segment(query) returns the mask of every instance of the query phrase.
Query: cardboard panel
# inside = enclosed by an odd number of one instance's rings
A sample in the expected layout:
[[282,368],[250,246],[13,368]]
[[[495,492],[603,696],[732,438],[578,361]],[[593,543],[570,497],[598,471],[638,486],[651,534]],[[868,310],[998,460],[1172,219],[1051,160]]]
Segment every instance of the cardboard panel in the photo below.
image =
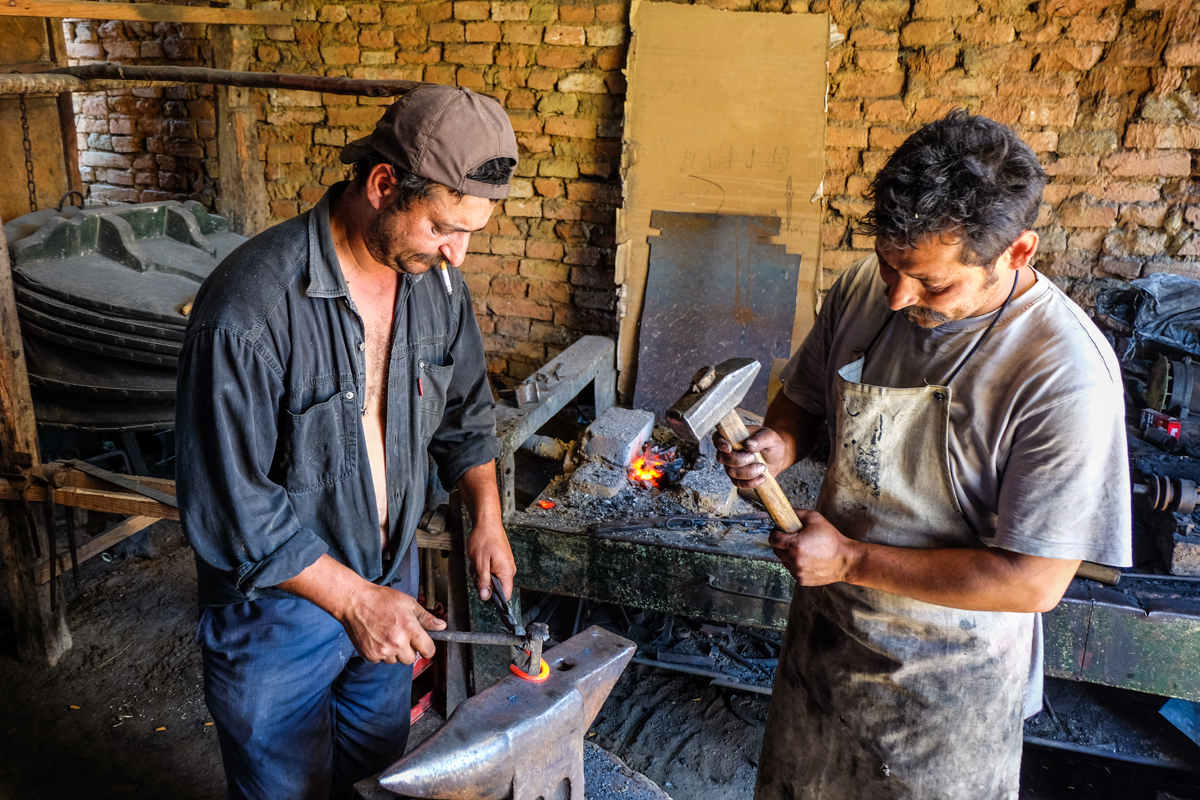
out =
[[823,173],[829,22],[826,14],[785,14],[717,11],[708,7],[634,1],[632,9],[623,163],[625,207],[618,210],[617,284],[624,284],[618,353],[622,396],[631,396],[649,256],[652,210],[780,217],[782,233],[771,241],[802,257],[791,348],[797,347],[815,320],[815,286],[819,261],[821,204],[816,201]]

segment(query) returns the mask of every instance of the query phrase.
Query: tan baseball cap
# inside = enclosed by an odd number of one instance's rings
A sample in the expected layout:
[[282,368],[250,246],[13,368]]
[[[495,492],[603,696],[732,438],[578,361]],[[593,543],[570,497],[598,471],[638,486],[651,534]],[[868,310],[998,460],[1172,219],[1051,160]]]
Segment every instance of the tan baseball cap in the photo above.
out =
[[387,109],[371,134],[344,146],[340,156],[341,163],[351,164],[376,151],[397,167],[469,195],[498,200],[508,197],[510,186],[490,184],[468,179],[467,175],[488,161],[506,157],[516,166],[518,155],[516,140],[510,121],[500,105],[492,98],[477,94],[468,89],[430,84],[409,91]]

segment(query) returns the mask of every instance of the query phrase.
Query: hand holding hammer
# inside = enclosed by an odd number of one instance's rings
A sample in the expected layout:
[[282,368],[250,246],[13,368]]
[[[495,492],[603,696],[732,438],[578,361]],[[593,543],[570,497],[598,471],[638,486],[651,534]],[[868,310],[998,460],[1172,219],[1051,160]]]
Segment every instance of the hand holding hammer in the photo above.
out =
[[[666,412],[667,423],[677,435],[697,442],[715,427],[735,450],[741,450],[750,434],[735,409],[747,392],[761,367],[755,359],[735,358],[723,362],[715,367],[705,367],[696,373],[686,394]],[[778,528],[788,533],[799,532],[802,526],[793,508],[769,470],[763,472],[765,481],[754,489]],[[754,453],[756,460],[765,464],[760,453]]]

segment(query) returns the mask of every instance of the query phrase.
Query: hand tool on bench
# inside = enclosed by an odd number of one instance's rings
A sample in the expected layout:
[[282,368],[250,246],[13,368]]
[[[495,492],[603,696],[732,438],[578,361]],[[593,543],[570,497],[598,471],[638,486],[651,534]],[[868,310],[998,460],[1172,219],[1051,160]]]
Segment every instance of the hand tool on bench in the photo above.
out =
[[732,526],[739,525],[752,529],[769,529],[772,523],[769,515],[764,512],[756,512],[751,514],[732,517],[719,517],[707,515],[699,515],[695,516],[683,515],[631,518],[593,524],[587,529],[591,532],[600,533],[608,533],[651,528],[665,528],[671,530],[688,530],[698,528],[710,523]]
[[397,795],[420,798],[452,798],[456,800],[537,800],[584,800],[583,740],[593,720],[637,648],[634,643],[595,625],[546,652],[550,673],[539,683],[513,674],[458,705],[444,725],[416,748],[375,778],[356,785],[361,796],[375,798]]
[[[724,361],[715,367],[704,367],[694,375],[688,390],[665,414],[667,423],[678,436],[698,442],[715,427],[735,450],[742,450],[749,433],[736,409],[750,387],[761,366],[755,359],[735,358]],[[789,533],[800,531],[802,527],[791,504],[768,469],[762,474],[766,481],[754,489],[775,523],[782,530]],[[760,453],[754,453],[755,459],[760,463],[765,463]]]

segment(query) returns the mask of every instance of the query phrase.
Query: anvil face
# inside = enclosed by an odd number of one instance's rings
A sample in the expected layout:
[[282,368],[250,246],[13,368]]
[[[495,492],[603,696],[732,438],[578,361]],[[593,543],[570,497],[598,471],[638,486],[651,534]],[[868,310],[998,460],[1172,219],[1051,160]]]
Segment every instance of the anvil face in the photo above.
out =
[[448,800],[533,800],[540,797],[584,800],[583,737],[635,651],[634,643],[595,625],[543,654],[551,673],[544,682],[534,683],[513,675],[459,705],[440,729],[381,775],[378,783],[389,791],[414,797]]

